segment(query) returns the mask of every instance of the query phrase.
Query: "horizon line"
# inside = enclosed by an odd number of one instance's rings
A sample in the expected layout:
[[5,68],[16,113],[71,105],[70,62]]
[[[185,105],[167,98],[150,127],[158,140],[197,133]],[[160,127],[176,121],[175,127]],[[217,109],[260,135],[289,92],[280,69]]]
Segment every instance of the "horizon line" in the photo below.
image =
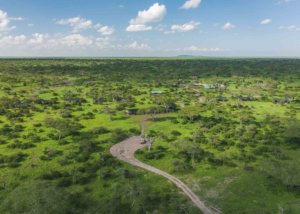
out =
[[155,59],[171,58],[194,59],[203,59],[207,58],[220,59],[230,59],[234,58],[247,59],[251,58],[252,59],[300,59],[300,56],[204,56],[184,55],[179,55],[177,56],[0,56],[0,59],[25,59],[23,58],[32,59],[42,59],[53,58],[62,59],[66,58],[71,59],[78,59],[83,58],[88,59],[88,58],[109,59],[144,59],[151,58]]

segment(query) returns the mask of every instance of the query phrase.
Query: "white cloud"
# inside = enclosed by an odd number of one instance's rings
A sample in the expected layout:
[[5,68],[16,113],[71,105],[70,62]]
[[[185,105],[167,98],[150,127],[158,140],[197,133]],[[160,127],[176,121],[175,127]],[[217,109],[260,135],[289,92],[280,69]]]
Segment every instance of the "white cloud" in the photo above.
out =
[[153,4],[148,10],[139,11],[137,16],[136,18],[131,20],[130,23],[133,24],[144,24],[154,22],[158,22],[162,20],[166,14],[166,9],[165,5],[161,5],[158,3]]
[[7,29],[9,24],[9,19],[6,12],[5,12],[1,10],[0,11],[0,29]]
[[29,40],[29,44],[41,44],[45,43],[45,42],[48,37],[48,35],[46,34],[42,34],[37,33],[33,34],[31,39]]
[[158,25],[154,28],[154,29],[158,31],[162,31],[161,32],[165,31],[166,27],[167,28],[169,27],[166,25],[160,24]]
[[32,23],[27,24],[28,27],[34,27],[34,24]]
[[149,50],[152,48],[148,45],[143,43],[139,43],[135,41],[134,42],[128,45],[129,50],[130,49],[137,50]]
[[189,0],[187,1],[182,5],[181,9],[189,9],[198,8],[202,1],[203,0]]
[[129,25],[126,29],[126,31],[130,32],[134,32],[147,31],[152,30],[152,26],[149,26],[141,24],[142,25]]
[[93,40],[87,37],[83,36],[79,34],[72,34],[67,36],[66,36],[61,39],[60,43],[62,44],[70,47],[83,46],[91,45],[93,42]]
[[[27,50],[29,54],[35,51],[43,51],[50,52],[54,51],[56,54],[60,54],[61,51],[64,52],[72,53],[72,51],[81,50],[88,48],[90,50],[109,49],[113,49],[115,46],[111,42],[111,38],[107,37],[100,37],[96,38],[91,36],[84,36],[80,34],[71,34],[67,35],[59,34],[51,35],[47,34],[35,33],[28,37],[24,35],[14,36],[9,35],[9,36],[0,36],[0,50],[5,49],[9,47],[14,47],[10,49],[19,50]],[[142,45],[139,46],[142,47]]]
[[152,28],[152,26],[147,26],[148,23],[159,22],[164,18],[167,12],[166,6],[164,5],[160,5],[159,3],[155,3],[147,10],[139,11],[137,16],[135,19],[131,19],[129,23],[129,25],[126,30],[130,32],[145,31],[151,30]]
[[291,25],[287,26],[280,26],[279,29],[281,30],[290,31],[294,31],[299,32],[300,31],[300,27],[294,25]]
[[189,46],[191,47],[182,48],[184,49],[179,49],[179,51],[185,51],[189,52],[187,51],[194,52],[218,52],[223,51],[222,49],[218,48],[203,48],[195,46]]
[[283,4],[287,4],[296,0],[278,0],[277,4],[280,4],[278,5]]
[[25,19],[22,17],[9,17],[10,20],[19,21],[23,21]]
[[0,10],[0,31],[9,31],[16,28],[14,27],[16,26],[10,26],[10,21],[11,19],[5,11]]
[[100,33],[105,36],[112,35],[115,31],[116,30],[112,27],[107,26],[103,26],[99,28],[98,31]]
[[197,28],[198,25],[200,25],[200,22],[191,21],[191,22],[186,23],[182,25],[172,25],[171,28],[171,32],[175,33],[176,32],[186,32],[191,31]]
[[55,23],[62,25],[68,25],[72,27],[73,28],[73,32],[76,33],[81,31],[86,30],[91,28],[93,24],[91,20],[89,20],[79,17],[72,17],[74,18],[64,19],[59,20]]
[[265,19],[260,22],[261,25],[267,25],[271,23],[273,21],[269,18],[267,19]]
[[7,36],[0,38],[0,46],[1,48],[5,47],[9,47],[11,46],[24,44],[26,43],[26,39],[27,39],[25,35],[12,36],[10,35],[8,36]]
[[108,37],[98,37],[100,38],[96,38],[95,42],[96,46],[100,49],[105,49],[112,48],[115,46],[111,45],[111,39]]
[[[109,37],[102,37],[84,36],[80,34],[57,34],[51,35],[47,34],[34,33],[29,38],[24,35],[14,36],[10,35],[8,36],[4,36],[0,34],[0,54],[10,55],[29,56],[51,56],[55,55],[60,56],[74,55],[89,54],[99,54],[99,50],[109,51],[116,50],[117,46],[124,50],[130,50],[134,48],[134,45],[130,46],[131,48],[127,45],[119,46],[112,44],[112,39]],[[141,44],[137,44],[135,48],[141,50],[147,46]]]
[[228,22],[226,23],[222,26],[223,31],[224,30],[228,30],[236,28],[237,27],[233,24],[229,22]]

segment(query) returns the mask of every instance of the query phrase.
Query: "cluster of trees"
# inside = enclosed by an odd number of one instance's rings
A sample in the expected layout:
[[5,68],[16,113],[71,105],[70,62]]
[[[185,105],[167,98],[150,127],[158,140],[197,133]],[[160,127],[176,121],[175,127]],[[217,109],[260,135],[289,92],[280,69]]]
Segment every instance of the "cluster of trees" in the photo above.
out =
[[7,166],[7,167],[14,168],[18,167],[20,164],[20,162],[24,161],[28,155],[24,153],[20,152],[10,155],[4,155],[0,154],[0,168]]
[[52,118],[48,117],[47,119],[46,117],[45,123],[46,127],[49,127],[55,130],[56,134],[53,134],[52,137],[57,139],[60,140],[65,137],[78,134],[78,131],[84,127],[79,123],[75,121],[61,118]]
[[[266,115],[261,119],[257,119],[254,114],[252,109],[246,106],[239,106],[239,108],[229,105],[217,106],[213,108],[204,104],[195,106],[188,106],[181,109],[177,117],[170,120],[175,126],[178,124],[193,124],[196,129],[192,131],[190,138],[182,138],[180,132],[174,131],[170,135],[163,132],[158,132],[152,131],[148,133],[161,141],[174,142],[169,144],[169,147],[163,148],[159,146],[150,152],[140,152],[145,159],[161,159],[167,154],[172,154],[174,160],[173,165],[175,172],[189,171],[197,166],[197,164],[203,161],[213,166],[227,166],[232,167],[241,166],[245,166],[245,169],[251,169],[247,166],[254,164],[258,160],[262,158],[273,158],[279,161],[289,160],[289,156],[284,148],[288,146],[299,150],[300,129],[299,120],[292,116],[288,121],[284,118],[273,115]],[[227,152],[232,150],[232,148],[236,148],[234,152]],[[221,152],[225,153],[222,155],[215,155]]]

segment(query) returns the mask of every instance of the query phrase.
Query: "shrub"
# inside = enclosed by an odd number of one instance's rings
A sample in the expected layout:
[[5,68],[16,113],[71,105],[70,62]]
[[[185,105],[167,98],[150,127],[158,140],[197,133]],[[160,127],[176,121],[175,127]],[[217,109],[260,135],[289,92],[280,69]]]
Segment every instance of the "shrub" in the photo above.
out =
[[0,139],[0,145],[8,144],[7,143],[7,141],[3,140],[5,139]]
[[148,159],[155,159],[157,160],[162,158],[166,155],[161,151],[149,151],[151,152],[146,152],[144,155],[145,158]]
[[60,145],[67,145],[71,143],[67,140],[65,139],[64,139],[63,139],[57,143]]
[[192,169],[192,166],[189,164],[179,159],[176,159],[172,161],[173,169],[174,172],[184,172],[188,171]]
[[6,161],[7,163],[14,162],[21,162],[25,160],[25,159],[28,155],[21,152],[17,152],[19,153],[13,154],[11,155],[6,157]]
[[35,127],[42,127],[42,124],[41,123],[37,123],[32,125]]
[[85,199],[81,193],[77,193],[76,195],[69,195],[71,194],[63,189],[56,186],[49,182],[44,181],[40,183],[36,181],[25,185],[21,185],[17,187],[6,196],[1,202],[0,213],[53,213],[57,214],[74,213],[94,213],[86,210],[87,208],[96,206],[90,204],[93,199]]
[[23,143],[17,140],[15,142],[7,146],[7,148],[16,149],[14,148],[24,149],[22,150],[32,148],[36,146],[32,143]]
[[105,134],[111,132],[105,127],[97,127],[99,128],[94,128],[92,131],[93,134],[102,135],[100,134]]
[[224,163],[224,161],[220,159],[212,157],[210,157],[207,159],[210,164],[214,166],[222,166]]
[[124,140],[129,137],[128,133],[125,131],[121,129],[116,129],[112,132],[112,136],[111,139],[113,143],[117,143],[123,140]]
[[174,129],[171,133],[172,135],[176,137],[181,135],[181,133],[179,131],[175,130]]
[[58,187],[67,187],[72,185],[72,178],[70,177],[64,177],[60,179],[57,184]]
[[60,178],[64,175],[60,172],[55,170],[51,171],[53,170],[50,171],[45,173],[40,176],[41,179],[47,180],[51,180]]
[[137,177],[139,175],[134,171],[122,168],[121,168],[117,170],[117,174],[120,176],[121,176],[126,179],[129,179]]
[[16,168],[20,166],[21,165],[17,162],[10,162],[6,165],[10,168]]
[[105,168],[102,168],[99,170],[97,174],[98,174],[99,178],[104,179],[104,180],[112,178],[114,176],[112,172],[112,169],[108,167],[103,167]]
[[130,128],[132,129],[129,129],[130,134],[133,135],[139,135],[140,134],[140,130],[139,130],[135,128]]
[[53,148],[45,148],[44,151],[44,155],[39,158],[42,160],[51,160],[56,157],[63,154],[63,152],[59,150],[57,150]]
[[72,162],[67,159],[62,159],[58,161],[61,166],[63,166],[67,165],[71,163]]

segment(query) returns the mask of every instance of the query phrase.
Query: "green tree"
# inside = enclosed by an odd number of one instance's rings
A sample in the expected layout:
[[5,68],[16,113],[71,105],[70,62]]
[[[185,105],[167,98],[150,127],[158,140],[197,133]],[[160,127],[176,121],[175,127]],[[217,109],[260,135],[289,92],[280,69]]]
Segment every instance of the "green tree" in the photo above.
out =
[[45,120],[45,125],[48,127],[52,128],[57,132],[58,136],[58,140],[62,140],[60,139],[70,135],[75,134],[81,129],[84,127],[79,123],[68,119],[57,118],[53,118],[47,117]]
[[187,161],[191,161],[193,168],[195,165],[195,161],[199,161],[203,159],[205,154],[204,150],[200,148],[199,144],[195,143],[188,139],[182,139],[175,142],[174,145],[179,151],[179,154],[184,157],[185,160]]
[[286,128],[285,133],[286,134],[284,134],[287,141],[293,143],[298,143],[296,144],[300,145],[300,121],[298,120],[293,120],[295,121],[291,121]]

